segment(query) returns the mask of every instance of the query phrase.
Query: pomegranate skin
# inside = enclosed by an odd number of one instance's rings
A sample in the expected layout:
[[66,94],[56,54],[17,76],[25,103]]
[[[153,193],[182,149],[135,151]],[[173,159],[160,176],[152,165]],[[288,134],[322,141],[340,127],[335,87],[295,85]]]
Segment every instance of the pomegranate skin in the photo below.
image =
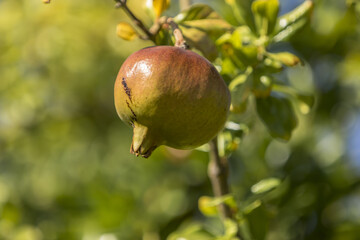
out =
[[133,140],[130,151],[138,156],[148,157],[157,146],[164,145],[179,149],[191,149],[206,143],[216,136],[223,127],[228,116],[230,103],[230,93],[225,83],[213,65],[207,60],[194,52],[177,47],[167,46],[157,46],[142,49],[134,53],[127,58],[121,67],[115,83],[114,96],[116,110],[121,119],[133,127]]

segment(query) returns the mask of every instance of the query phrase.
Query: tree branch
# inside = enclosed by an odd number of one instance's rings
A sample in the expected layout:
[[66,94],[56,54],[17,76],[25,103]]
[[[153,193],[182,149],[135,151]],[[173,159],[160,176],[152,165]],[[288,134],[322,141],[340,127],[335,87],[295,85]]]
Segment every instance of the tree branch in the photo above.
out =
[[[229,194],[230,192],[228,181],[228,177],[229,171],[228,161],[226,157],[220,157],[218,149],[217,137],[209,142],[210,148],[210,161],[208,167],[208,175],[211,181],[213,192],[215,197],[220,197]],[[235,217],[232,212],[229,206],[222,202],[218,207],[219,212],[222,219],[231,218],[229,219],[234,219]],[[243,239],[239,231],[238,230],[237,235],[238,239]]]
[[[229,194],[229,188],[227,180],[228,178],[228,163],[226,158],[221,158],[219,155],[217,143],[217,137],[209,142],[210,148],[210,161],[208,167],[208,174],[211,181],[213,190],[215,197],[220,197]],[[219,207],[219,211],[222,218],[232,218],[232,214],[230,208],[226,204],[222,203]]]
[[153,41],[155,44],[155,35],[150,32],[140,19],[136,17],[132,11],[128,8],[126,0],[115,0],[116,2],[115,8],[122,8],[125,12],[133,21],[135,25],[136,25],[145,33],[149,40]]

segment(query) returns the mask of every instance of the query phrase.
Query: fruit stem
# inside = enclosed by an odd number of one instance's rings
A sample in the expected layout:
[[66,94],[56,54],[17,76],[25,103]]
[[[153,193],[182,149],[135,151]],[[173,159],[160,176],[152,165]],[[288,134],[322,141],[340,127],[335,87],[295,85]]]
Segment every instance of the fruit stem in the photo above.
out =
[[179,27],[177,23],[176,24],[172,18],[167,18],[167,21],[166,21],[171,27],[173,31],[173,34],[175,38],[175,47],[179,47],[185,49],[189,49],[189,45],[186,42],[183,36],[182,32]]
[[[220,157],[218,147],[218,141],[216,136],[214,139],[209,142],[210,148],[210,153],[209,151],[210,159],[208,169],[208,175],[211,181],[213,192],[215,197],[221,197],[230,193],[230,190],[228,182],[228,174],[229,170],[228,161],[226,157]],[[218,207],[219,212],[222,219],[230,218],[235,220],[235,217],[231,211],[230,207],[224,203],[221,203]],[[238,230],[237,236],[240,240],[242,238]]]
[[136,17],[132,11],[128,8],[126,0],[115,0],[116,4],[115,7],[118,8],[122,8],[125,12],[133,21],[135,25],[136,25],[145,33],[149,40],[150,40],[155,43],[155,35],[150,32],[140,19]]

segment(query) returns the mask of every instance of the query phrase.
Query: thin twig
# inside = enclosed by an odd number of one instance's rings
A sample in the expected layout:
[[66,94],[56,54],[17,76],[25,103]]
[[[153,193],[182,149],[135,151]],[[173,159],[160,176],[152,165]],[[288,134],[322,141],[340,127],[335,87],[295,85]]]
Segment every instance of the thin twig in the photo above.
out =
[[127,5],[126,0],[115,0],[116,2],[115,8],[122,8],[129,17],[133,20],[134,24],[138,26],[146,35],[149,39],[155,43],[155,35],[152,34],[143,23],[140,19],[135,16],[133,12],[129,9]]

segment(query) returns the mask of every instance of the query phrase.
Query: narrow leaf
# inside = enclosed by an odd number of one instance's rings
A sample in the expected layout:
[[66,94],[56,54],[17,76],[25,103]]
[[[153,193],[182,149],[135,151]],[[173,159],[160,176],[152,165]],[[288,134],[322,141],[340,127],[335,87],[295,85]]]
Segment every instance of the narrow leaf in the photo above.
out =
[[215,39],[216,39],[223,34],[228,31],[232,31],[232,26],[222,19],[198,19],[200,20],[196,20],[186,21],[182,22],[181,25],[187,27],[195,28],[202,31],[206,32],[209,36]]
[[205,19],[221,19],[221,17],[209,6],[205,4],[194,4],[188,9],[183,11],[177,15],[174,19],[177,23],[181,23],[181,22],[194,20]]
[[231,94],[231,111],[235,113],[241,113],[245,111],[247,106],[247,100],[251,92],[252,80],[252,74],[247,74],[245,73],[238,76],[230,83],[229,87]]
[[156,18],[159,18],[164,11],[170,6],[170,0],[153,0],[153,6]]
[[258,194],[266,192],[271,190],[275,188],[280,185],[281,181],[279,179],[275,178],[266,178],[268,179],[264,179],[255,184],[251,187],[251,192],[255,194]]
[[268,53],[269,57],[275,60],[276,60],[280,61],[283,65],[287,66],[291,66],[291,67],[296,65],[302,62],[301,61],[296,55],[295,55],[291,53],[287,52],[281,52],[279,53]]
[[299,31],[308,21],[313,8],[313,2],[309,0],[306,0],[299,6],[290,12],[284,15],[279,18],[278,19],[274,32],[274,36],[273,41],[277,42],[285,40],[289,38]]
[[276,22],[279,10],[279,1],[277,0],[257,0],[253,2],[252,7],[252,11],[253,11],[258,32],[261,35],[268,35],[272,33],[274,29]]

